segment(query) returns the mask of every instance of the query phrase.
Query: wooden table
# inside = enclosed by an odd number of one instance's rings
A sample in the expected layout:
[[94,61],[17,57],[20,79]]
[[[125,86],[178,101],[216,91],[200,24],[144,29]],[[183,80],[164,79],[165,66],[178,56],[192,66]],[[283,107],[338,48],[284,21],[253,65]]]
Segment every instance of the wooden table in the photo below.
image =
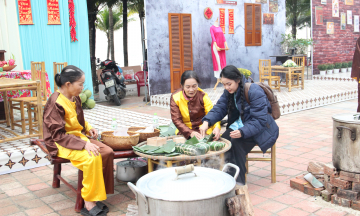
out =
[[[293,67],[275,66],[271,66],[271,72],[278,73],[284,73],[288,75],[288,79],[289,79],[286,84],[287,85],[279,85],[283,87],[288,87],[290,93],[292,88],[300,88],[304,89],[304,67]],[[290,85],[292,84],[291,79],[291,73],[295,71],[300,71],[299,76],[300,74],[301,80],[301,86],[299,83],[296,85]]]
[[6,129],[2,127],[0,127],[0,131],[1,130],[5,131],[14,135],[15,137],[8,138],[1,134],[0,135],[1,138],[0,143],[21,139],[33,137],[38,137],[42,139],[43,137],[42,119],[43,117],[41,92],[40,81],[33,81],[17,79],[1,78],[0,79],[0,92],[6,92],[2,95],[4,95],[4,104],[6,116],[6,120],[4,121],[0,121],[0,123],[6,123],[7,127],[10,127],[10,120],[8,102],[7,91],[20,90],[24,89],[31,90],[36,90],[37,94],[37,100],[38,120],[39,118],[38,124],[39,134],[24,135],[20,135],[11,130]]

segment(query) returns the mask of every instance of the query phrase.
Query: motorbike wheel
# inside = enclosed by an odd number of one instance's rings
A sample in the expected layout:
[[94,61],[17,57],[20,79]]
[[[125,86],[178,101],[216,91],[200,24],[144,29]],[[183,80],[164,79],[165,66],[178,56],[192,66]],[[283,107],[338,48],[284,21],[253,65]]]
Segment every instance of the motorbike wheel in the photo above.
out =
[[120,90],[118,90],[118,97],[121,99],[125,98],[126,94],[126,90],[124,88],[120,88]]
[[119,97],[115,94],[114,96],[113,94],[113,99],[116,105],[118,106],[122,105],[121,104]]

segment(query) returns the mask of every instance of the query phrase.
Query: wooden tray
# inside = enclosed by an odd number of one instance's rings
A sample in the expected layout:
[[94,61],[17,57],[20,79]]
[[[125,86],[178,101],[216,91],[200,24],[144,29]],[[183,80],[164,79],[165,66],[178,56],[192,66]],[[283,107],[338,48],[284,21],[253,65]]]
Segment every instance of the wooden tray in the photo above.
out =
[[[218,151],[210,151],[203,155],[193,156],[186,155],[182,154],[177,156],[171,157],[161,156],[157,156],[145,154],[134,150],[134,153],[142,157],[144,157],[150,159],[163,160],[168,161],[187,160],[192,160],[209,158],[222,154],[230,150],[231,146],[231,142],[221,137],[219,141],[222,142],[226,144],[224,148],[222,150]],[[147,142],[145,141],[143,142],[142,142],[135,146],[139,147],[147,144]],[[170,136],[172,137],[167,137],[168,140],[177,137],[183,137],[181,136]]]

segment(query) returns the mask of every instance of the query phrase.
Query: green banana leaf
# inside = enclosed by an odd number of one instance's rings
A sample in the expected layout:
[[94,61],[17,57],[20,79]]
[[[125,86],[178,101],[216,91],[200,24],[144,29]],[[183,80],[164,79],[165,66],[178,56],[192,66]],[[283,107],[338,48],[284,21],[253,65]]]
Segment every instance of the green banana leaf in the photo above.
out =
[[211,140],[212,142],[215,135],[212,133],[208,138],[206,142],[207,143],[211,142]]
[[195,136],[185,142],[185,144],[189,145],[193,145],[199,143],[199,141]]

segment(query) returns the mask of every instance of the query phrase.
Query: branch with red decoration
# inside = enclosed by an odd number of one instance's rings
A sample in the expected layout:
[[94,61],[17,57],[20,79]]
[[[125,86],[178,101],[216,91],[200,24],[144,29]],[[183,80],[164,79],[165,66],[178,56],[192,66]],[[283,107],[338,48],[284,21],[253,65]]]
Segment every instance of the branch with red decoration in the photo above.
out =
[[75,26],[76,28],[76,23],[74,15],[75,11],[75,6],[73,0],[69,0],[68,2],[69,14],[69,19],[70,31],[71,41],[74,42],[79,40],[76,37],[76,33]]

